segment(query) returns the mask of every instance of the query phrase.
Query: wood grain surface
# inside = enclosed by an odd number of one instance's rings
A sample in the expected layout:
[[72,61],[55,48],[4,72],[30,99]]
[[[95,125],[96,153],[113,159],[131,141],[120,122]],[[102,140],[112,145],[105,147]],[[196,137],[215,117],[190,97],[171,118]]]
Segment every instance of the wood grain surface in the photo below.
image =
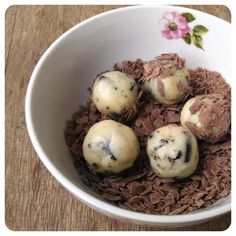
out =
[[[6,111],[6,149],[5,158],[6,162],[5,175],[5,221],[7,226],[12,230],[62,230],[73,230],[79,231],[86,230],[90,231],[101,230],[121,231],[125,230],[129,231],[166,230],[168,229],[164,227],[137,225],[110,218],[99,213],[93,210],[82,203],[60,185],[50,174],[38,158],[31,144],[26,127],[24,113],[24,104],[26,91],[30,76],[39,58],[52,42],[67,30],[76,24],[85,19],[97,14],[108,10],[117,8],[122,6],[61,6],[12,6],[7,9],[5,17],[6,30],[5,59],[6,65],[5,69],[6,73]],[[219,230],[225,230],[230,225],[231,219],[230,213],[210,222],[198,225],[178,228],[173,228],[168,230],[204,230],[210,231]],[[204,11],[222,18],[227,21],[231,20],[229,10],[223,6],[186,6]]]

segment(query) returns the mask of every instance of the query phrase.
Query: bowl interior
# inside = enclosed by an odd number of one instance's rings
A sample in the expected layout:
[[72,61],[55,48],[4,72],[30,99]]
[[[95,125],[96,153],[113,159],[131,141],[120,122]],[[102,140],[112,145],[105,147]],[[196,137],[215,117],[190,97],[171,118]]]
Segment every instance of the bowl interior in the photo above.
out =
[[[194,68],[200,66],[212,70],[218,70],[229,83],[230,81],[230,29],[229,24],[217,18],[195,11],[186,9],[196,17],[195,24],[202,24],[210,30],[204,37],[204,50],[188,45],[182,40],[168,40],[161,35],[159,21],[164,13],[175,10],[180,13],[187,11],[183,8],[161,7],[127,7],[123,9],[103,14],[88,20],[70,30],[56,41],[43,56],[35,69],[30,82],[26,100],[26,115],[29,132],[34,145],[39,156],[52,173],[61,182],[66,179],[67,183],[62,183],[74,193],[79,189],[99,198],[96,194],[90,191],[81,181],[73,165],[72,159],[64,140],[64,131],[67,121],[78,108],[86,103],[89,95],[87,89],[97,73],[107,70],[111,70],[114,64],[123,60],[140,58],[145,60],[166,52],[175,52],[187,60],[187,67]],[[225,198],[211,207],[216,208],[229,203],[230,198]]]

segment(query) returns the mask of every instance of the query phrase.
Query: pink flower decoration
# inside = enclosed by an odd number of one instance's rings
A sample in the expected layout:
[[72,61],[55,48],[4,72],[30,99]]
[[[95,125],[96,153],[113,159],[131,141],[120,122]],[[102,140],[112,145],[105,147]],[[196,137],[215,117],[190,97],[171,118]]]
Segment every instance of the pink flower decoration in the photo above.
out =
[[175,39],[184,38],[189,31],[190,31],[190,27],[189,27],[187,22],[185,18],[180,14],[176,12],[168,12],[164,13],[162,18],[160,21],[162,28],[161,32],[164,37],[168,39]]

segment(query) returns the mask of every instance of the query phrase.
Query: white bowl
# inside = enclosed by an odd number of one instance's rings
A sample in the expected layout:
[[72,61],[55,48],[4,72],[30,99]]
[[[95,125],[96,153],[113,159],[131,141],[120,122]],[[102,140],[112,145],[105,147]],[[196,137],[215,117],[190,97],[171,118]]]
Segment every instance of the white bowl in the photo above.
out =
[[[218,18],[201,12],[180,7],[164,6],[136,6],[122,8],[100,14],[80,23],[65,33],[52,44],[40,59],[32,74],[28,87],[25,107],[27,127],[31,140],[36,151],[41,160],[55,178],[67,189],[83,202],[101,212],[117,218],[129,220],[134,222],[170,226],[180,226],[199,223],[221,215],[230,211],[230,197],[222,199],[210,207],[187,214],[168,216],[137,213],[117,207],[105,201],[82,183],[73,165],[72,159],[64,139],[64,131],[67,121],[80,105],[85,104],[88,98],[87,90],[95,74],[105,70],[112,69],[113,64],[123,60],[140,58],[146,60],[164,52],[176,52],[187,60],[187,66],[191,68],[201,66],[211,70],[218,70],[230,84],[230,58],[231,28],[230,24]],[[179,13],[190,12],[196,19],[188,24],[192,28],[199,23],[210,30],[202,37],[204,42],[204,51],[193,45],[189,45],[181,39],[171,40],[166,39],[161,33],[161,28],[160,20],[165,12],[174,11]]]

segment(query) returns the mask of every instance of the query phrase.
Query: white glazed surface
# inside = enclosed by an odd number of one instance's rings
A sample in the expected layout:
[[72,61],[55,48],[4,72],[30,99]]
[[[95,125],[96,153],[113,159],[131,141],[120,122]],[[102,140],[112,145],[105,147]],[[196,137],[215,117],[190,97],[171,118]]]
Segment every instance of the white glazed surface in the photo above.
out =
[[[204,13],[186,8],[166,6],[138,6],[136,7],[127,7],[103,13],[87,20],[77,25],[64,34],[52,44],[39,61],[31,77],[27,92],[25,109],[27,126],[32,143],[40,159],[56,179],[67,189],[86,204],[108,215],[138,223],[171,226],[180,226],[200,223],[230,211],[230,198],[222,199],[210,207],[188,214],[173,216],[151,215],[133,212],[114,206],[103,200],[82,183],[75,169],[64,139],[64,131],[67,121],[80,105],[85,104],[88,98],[87,90],[96,73],[112,69],[113,64],[123,60],[140,58],[146,60],[165,52],[175,52],[187,60],[187,66],[191,68],[201,66],[211,70],[218,70],[230,84],[230,25],[222,20]],[[193,46],[188,45],[181,40],[167,40],[161,36],[158,22],[165,11],[174,11],[181,12],[191,12],[196,17],[195,24],[202,24],[210,30],[204,37],[204,51]]]

